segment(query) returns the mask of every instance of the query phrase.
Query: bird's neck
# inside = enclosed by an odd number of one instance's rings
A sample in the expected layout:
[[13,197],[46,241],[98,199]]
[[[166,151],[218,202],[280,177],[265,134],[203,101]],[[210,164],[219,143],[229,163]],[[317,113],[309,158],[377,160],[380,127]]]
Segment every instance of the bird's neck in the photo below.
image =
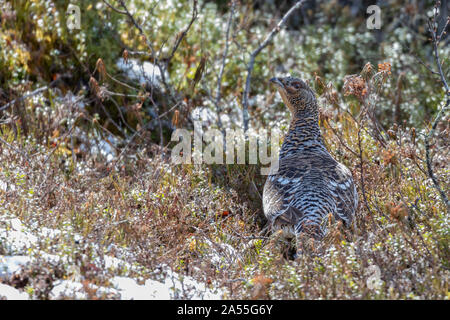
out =
[[310,151],[327,152],[323,142],[323,140],[318,122],[318,113],[305,113],[299,112],[292,115],[292,118],[289,129],[285,137],[280,153],[280,155],[288,153],[294,153],[306,151]]

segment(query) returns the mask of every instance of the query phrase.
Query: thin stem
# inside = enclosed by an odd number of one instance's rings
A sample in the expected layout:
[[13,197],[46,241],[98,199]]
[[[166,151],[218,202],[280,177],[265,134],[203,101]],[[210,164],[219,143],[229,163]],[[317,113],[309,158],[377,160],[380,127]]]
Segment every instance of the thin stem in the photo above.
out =
[[303,5],[306,0],[301,0],[296,2],[272,30],[259,47],[252,52],[250,56],[250,60],[247,69],[247,74],[245,86],[243,94],[243,120],[244,132],[247,132],[249,123],[248,104],[249,93],[251,81],[251,77],[254,66],[256,56],[270,43],[276,34],[280,31],[282,26],[286,23],[287,19],[292,15],[294,11],[298,9]]

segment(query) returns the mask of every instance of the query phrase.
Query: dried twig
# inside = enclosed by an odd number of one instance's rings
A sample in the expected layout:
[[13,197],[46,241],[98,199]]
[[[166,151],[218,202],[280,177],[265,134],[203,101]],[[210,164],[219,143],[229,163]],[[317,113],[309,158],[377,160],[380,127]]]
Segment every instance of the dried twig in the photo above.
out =
[[[360,173],[360,177],[361,191],[363,198],[364,204],[370,216],[373,217],[373,214],[368,203],[366,192],[364,176],[364,166],[363,151],[362,147],[361,130],[364,126],[364,118],[362,118],[360,122],[357,122],[358,128],[357,134],[358,140],[359,157]],[[365,224],[362,224],[363,228],[363,231],[365,231]]]
[[359,156],[358,153],[351,149],[344,141],[342,137],[332,125],[327,121],[328,125],[328,127],[332,130],[333,134],[337,137],[340,143],[349,151],[354,155],[357,156]]
[[124,1],[123,0],[119,0],[119,2],[124,10],[123,11],[116,8],[115,12],[119,12],[125,14],[135,26],[138,30],[140,35],[143,37],[146,44],[150,51],[153,58],[154,63],[158,68],[160,72],[161,76],[161,79],[164,86],[167,91],[170,92],[170,89],[165,77],[164,69],[152,44],[143,30],[142,26],[136,21],[134,17],[129,11]]
[[216,95],[214,103],[215,103],[218,121],[217,122],[219,129],[222,129],[221,114],[222,111],[220,106],[221,98],[221,88],[222,80],[226,63],[226,58],[228,53],[229,43],[229,35],[232,23],[233,23],[234,13],[236,5],[237,0],[232,0],[231,4],[229,17],[227,23],[226,31],[225,46],[222,58],[222,62],[217,82]]
[[416,54],[412,54],[416,60],[432,73],[432,74],[439,75],[439,73],[435,71],[428,65],[419,57]]
[[126,11],[121,10],[116,8],[110,4],[105,0],[102,1],[110,8],[114,11],[121,14],[127,14]]
[[159,55],[156,51],[149,39],[143,30],[142,26],[138,23],[134,17],[129,11],[124,1],[122,0],[118,0],[123,9],[123,10],[118,9],[104,1],[110,8],[119,13],[126,15],[135,26],[138,30],[140,35],[143,37],[146,44],[150,51],[150,56],[153,57],[154,64],[158,67],[161,75],[161,82],[163,83],[164,87],[174,101],[178,101],[172,94],[171,89],[169,85],[165,76],[165,70],[167,70],[170,62],[184,37],[186,36],[191,27],[198,16],[197,0],[193,0],[193,4],[192,17],[187,27],[182,31],[178,35],[169,56],[165,60],[159,59]]
[[182,32],[178,34],[174,45],[169,56],[165,61],[166,67],[167,68],[170,62],[178,48],[180,44],[183,39],[187,34],[192,25],[197,18],[198,14],[198,10],[197,8],[198,2],[197,0],[193,0],[193,4],[192,15],[191,19],[188,25]]
[[9,148],[19,154],[23,156],[27,162],[31,164],[31,160],[30,159],[26,153],[10,144],[6,141],[0,137],[0,142],[1,142],[7,146]]
[[303,5],[306,0],[300,0],[294,4],[278,23],[272,30],[259,47],[252,52],[250,56],[250,60],[248,64],[246,81],[244,90],[242,103],[243,105],[243,118],[244,132],[247,132],[248,128],[249,119],[248,108],[248,100],[251,81],[251,77],[254,66],[256,56],[270,43],[276,34],[280,31],[282,26],[286,23],[287,19],[291,16],[294,11],[298,9]]
[[[168,83],[166,77],[166,71],[168,71],[169,64],[179,47],[182,41],[186,36],[198,16],[198,0],[193,0],[192,18],[186,27],[178,34],[169,55],[165,58],[161,58],[161,51],[165,42],[163,44],[157,52],[141,26],[130,12],[127,6],[123,0],[118,0],[123,10],[117,9],[107,2],[103,1],[106,5],[116,12],[126,15],[133,24],[138,30],[140,35],[144,40],[150,52],[134,51],[128,51],[129,54],[144,54],[151,57],[154,63],[159,70],[163,86],[169,98],[177,105],[180,103],[181,98],[174,95],[171,87]],[[158,116],[159,126],[160,126],[161,144],[163,143],[162,130],[162,126],[160,122],[160,116]],[[153,96],[153,86],[152,86],[150,98]]]
[[[125,146],[117,158],[115,162],[116,164],[119,163],[122,158],[123,155],[125,154],[129,147],[132,142],[138,135],[141,136],[143,131],[147,129],[148,129],[149,123],[148,123],[145,125],[133,134],[128,140]],[[162,117],[166,116],[177,107],[181,103],[179,102],[178,102],[168,110],[162,114],[157,116],[159,121]]]
[[[55,151],[58,149],[61,144],[71,133],[74,128],[75,128],[76,124],[77,121],[80,116],[80,114],[76,114],[78,115],[75,115],[73,124],[72,125],[70,128],[64,135],[57,144],[46,157],[44,161],[43,160],[43,164],[46,164]],[[72,151],[73,153],[73,150]]]
[[5,110],[13,105],[17,102],[19,102],[25,99],[33,96],[45,91],[51,87],[52,85],[56,80],[52,82],[51,81],[50,85],[41,87],[21,97],[11,101],[0,108],[0,112]]
[[109,98],[109,99],[115,106],[121,119],[124,124],[130,131],[134,133],[137,130],[133,130],[135,129],[131,127],[125,119],[122,110],[121,112],[121,107],[119,105],[113,98]]
[[438,36],[437,32],[437,28],[435,27],[435,23],[437,16],[437,5],[436,3],[433,19],[428,24],[429,30],[432,36],[432,41],[435,61],[439,75],[440,75],[440,79],[446,91],[446,102],[443,108],[440,109],[433,122],[431,129],[425,138],[426,163],[428,175],[432,181],[440,196],[443,202],[446,206],[448,213],[450,210],[450,204],[446,194],[442,189],[435,175],[433,168],[432,159],[430,153],[430,139],[433,137],[438,124],[450,104],[450,89],[443,72],[438,51],[438,45],[445,30],[449,26],[450,17],[448,17],[447,22],[445,26],[440,35]]

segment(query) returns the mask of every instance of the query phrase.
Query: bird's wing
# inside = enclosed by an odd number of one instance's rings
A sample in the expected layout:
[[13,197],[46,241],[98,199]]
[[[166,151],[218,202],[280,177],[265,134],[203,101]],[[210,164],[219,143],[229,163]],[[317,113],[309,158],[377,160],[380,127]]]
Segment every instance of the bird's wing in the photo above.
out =
[[295,200],[298,195],[305,173],[310,170],[310,166],[306,163],[302,163],[301,159],[284,159],[279,168],[277,173],[269,176],[264,187],[263,198],[263,204],[264,212],[268,220],[273,222],[276,218],[280,224],[295,225],[303,215],[298,209],[291,205],[292,201]]
[[267,178],[264,188],[263,195],[263,207],[266,218],[270,221],[273,222],[276,217],[280,215],[284,208],[285,201],[284,200],[284,194],[276,175],[272,175]]
[[319,201],[323,208],[328,208],[329,212],[334,212],[337,218],[343,220],[346,225],[350,225],[357,207],[358,197],[351,173],[345,166],[337,162],[329,154],[324,154],[313,157],[299,156],[294,158],[284,159],[281,163],[277,174],[268,177],[264,188],[263,199],[264,212],[269,221],[289,225],[295,225],[304,217],[305,213],[300,209],[302,202],[304,208],[309,206],[304,204],[311,199],[316,202]]
[[352,175],[349,169],[342,164],[336,162],[336,164],[331,166],[324,171],[326,174],[327,185],[330,193],[334,198],[336,203],[336,216],[341,219],[348,225],[351,223],[358,204],[358,196],[355,184],[354,183]]

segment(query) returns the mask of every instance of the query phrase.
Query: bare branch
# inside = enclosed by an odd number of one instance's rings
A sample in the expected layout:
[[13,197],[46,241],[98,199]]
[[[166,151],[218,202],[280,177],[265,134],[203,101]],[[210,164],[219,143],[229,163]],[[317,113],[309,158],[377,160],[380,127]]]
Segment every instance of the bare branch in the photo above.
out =
[[193,0],[193,5],[192,16],[190,21],[188,25],[182,32],[177,35],[177,38],[169,56],[166,61],[166,67],[167,69],[169,63],[173,57],[180,44],[183,39],[187,34],[192,25],[197,18],[198,14],[198,11],[197,6],[198,2],[197,0]]
[[102,1],[110,8],[114,11],[121,14],[128,14],[124,11],[116,8],[110,4],[105,0]]
[[[80,114],[77,114],[74,119],[74,121],[71,127],[70,128],[64,135],[56,145],[46,157],[44,161],[43,160],[43,164],[46,164],[55,151],[59,148],[61,144],[71,133],[74,128],[75,128],[76,124],[77,121],[80,116]],[[73,150],[72,151],[73,153]]]
[[220,116],[222,111],[220,106],[221,98],[221,88],[222,80],[226,63],[226,58],[228,54],[229,44],[229,35],[232,23],[233,23],[234,13],[237,1],[233,0],[231,3],[229,18],[228,18],[226,30],[225,47],[222,58],[222,62],[217,82],[216,96],[214,101],[216,108],[218,122],[219,129],[223,128],[222,127],[221,117]]
[[[141,137],[143,132],[148,128],[149,123],[148,123],[142,127],[131,136],[128,140],[125,146],[115,161],[116,164],[119,163],[122,158],[122,157],[126,152],[134,139],[139,135],[139,137]],[[166,116],[177,107],[181,103],[179,102],[178,102],[168,110],[162,114],[157,116],[159,121],[162,117]]]
[[361,133],[361,129],[363,126],[364,119],[362,119],[360,124],[359,122],[358,125],[358,141],[359,155],[360,175],[361,191],[363,196],[364,204],[366,207],[370,215],[372,216],[372,211],[368,203],[366,194],[364,176],[364,164],[363,153],[362,144]]
[[31,160],[30,159],[26,153],[10,144],[6,141],[0,137],[0,142],[1,142],[7,146],[9,148],[19,154],[23,156],[27,162],[31,164]]
[[[438,46],[440,39],[437,34],[437,30],[434,25],[437,15],[437,10],[435,10],[435,15],[431,22],[428,23],[429,30],[432,36],[433,49],[435,61],[440,78],[443,85],[446,91],[446,102],[443,108],[440,109],[433,122],[431,129],[425,138],[426,163],[428,175],[432,181],[440,196],[443,202],[446,206],[448,213],[450,210],[450,204],[446,194],[442,189],[434,173],[432,161],[430,153],[430,139],[433,137],[438,124],[450,104],[450,90],[442,69],[442,65],[440,61],[438,50]],[[448,23],[444,26],[444,31],[448,24]]]
[[159,60],[155,50],[153,46],[149,40],[147,36],[143,30],[142,26],[137,22],[133,16],[129,11],[124,1],[123,0],[119,0],[120,3],[124,10],[123,9],[123,14],[125,14],[135,26],[138,30],[140,35],[143,37],[146,44],[150,51],[153,58],[154,63],[158,68],[160,72],[162,82],[166,90],[166,91],[170,92],[170,88],[168,84],[167,83],[165,76],[164,69]]
[[129,130],[133,133],[136,131],[128,124],[128,123],[125,119],[122,111],[121,110],[119,105],[113,98],[109,97],[108,96],[108,100],[112,101],[115,106],[122,121]]
[[243,95],[243,118],[244,132],[247,132],[248,128],[249,119],[248,108],[248,100],[249,92],[251,81],[251,76],[254,66],[256,56],[270,43],[276,34],[280,31],[282,26],[286,23],[287,19],[291,16],[294,11],[298,9],[303,5],[306,0],[301,0],[296,2],[272,30],[259,47],[252,52],[250,56],[250,60],[247,69],[247,76],[244,90]]
[[354,155],[357,156],[359,156],[358,153],[357,153],[350,148],[343,140],[341,136],[333,126],[329,123],[328,124],[329,128],[331,129],[333,133],[338,139],[341,144],[349,151]]
[[44,86],[37,89],[32,92],[22,96],[22,97],[16,99],[11,101],[0,108],[0,112],[5,110],[13,105],[17,102],[21,101],[27,98],[31,97],[47,90],[52,85],[53,81],[50,85],[50,86]]
[[168,94],[171,99],[176,103],[180,99],[174,95],[167,81],[165,71],[167,71],[169,63],[173,57],[175,53],[183,39],[187,34],[194,22],[198,16],[198,0],[193,0],[193,4],[192,17],[188,25],[183,31],[179,33],[176,39],[174,46],[171,51],[170,55],[166,59],[161,59],[160,56],[162,45],[158,53],[155,49],[147,36],[144,31],[142,27],[136,20],[130,12],[127,7],[123,0],[118,0],[123,10],[120,10],[116,8],[112,8],[110,4],[105,2],[110,8],[119,13],[126,15],[138,30],[140,35],[143,37],[146,44],[149,49],[150,53],[147,53],[135,51],[129,51],[133,54],[143,54],[148,55],[153,58],[153,62],[156,66],[160,72],[161,77],[161,81],[163,85],[165,90]]
[[414,53],[413,55],[419,63],[420,63],[432,73],[432,74],[439,75],[439,73],[435,71],[429,66],[421,59],[416,55]]

